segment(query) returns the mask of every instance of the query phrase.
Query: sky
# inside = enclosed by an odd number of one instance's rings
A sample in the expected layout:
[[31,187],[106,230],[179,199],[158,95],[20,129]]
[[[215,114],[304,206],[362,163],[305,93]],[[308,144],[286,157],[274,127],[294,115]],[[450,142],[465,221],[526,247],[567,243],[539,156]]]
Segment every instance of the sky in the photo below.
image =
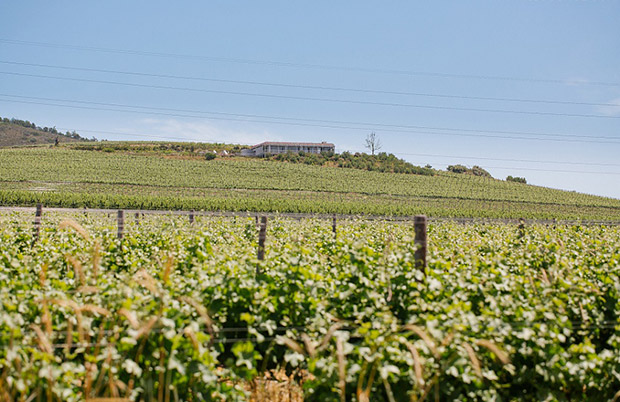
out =
[[364,152],[366,135],[375,131],[383,150],[418,165],[444,169],[453,164],[479,165],[501,180],[509,175],[525,177],[530,184],[620,198],[620,0],[559,0],[383,1],[142,1],[0,1],[0,115],[106,140],[171,140],[255,144],[264,141],[333,142],[337,151]]

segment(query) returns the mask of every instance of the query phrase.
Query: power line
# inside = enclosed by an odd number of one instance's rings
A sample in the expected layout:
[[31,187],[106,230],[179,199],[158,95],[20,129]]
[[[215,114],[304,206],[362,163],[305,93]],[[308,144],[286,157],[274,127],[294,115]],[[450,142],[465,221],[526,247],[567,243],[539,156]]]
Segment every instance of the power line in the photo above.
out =
[[543,169],[520,167],[511,167],[493,166],[489,166],[483,165],[482,168],[493,169],[506,169],[515,170],[538,171],[543,172],[564,173],[568,173],[591,174],[595,174],[616,175],[620,175],[620,172],[604,172],[596,171],[598,172],[588,171],[561,170],[549,169]]
[[177,90],[182,91],[197,92],[241,96],[246,96],[266,98],[339,103],[377,106],[398,107],[422,109],[435,110],[444,110],[489,113],[497,113],[544,116],[563,117],[598,118],[607,119],[620,119],[620,116],[565,113],[559,112],[523,111],[504,109],[494,109],[427,105],[392,102],[385,102],[330,98],[284,95],[237,91],[231,91],[168,86],[111,81],[63,77],[0,71],[1,74],[28,77],[92,83],[156,89]]
[[[485,169],[493,169],[516,170],[537,171],[541,172],[562,173],[594,174],[616,175],[620,175],[620,172],[612,172],[590,171],[567,170],[557,169],[548,169],[534,168],[520,167],[502,166],[498,166],[478,165]],[[410,155],[433,156],[431,155],[417,154],[413,154],[401,152],[398,151],[393,153],[398,156],[406,155]],[[516,161],[509,159],[481,158],[479,159],[488,159],[498,161]],[[528,162],[549,163],[558,163],[562,164],[564,162],[556,162],[534,161],[530,161]],[[475,157],[469,157],[453,156],[456,158],[464,158],[475,159]],[[610,165],[602,165],[605,166],[620,166],[620,165],[608,164]],[[566,164],[572,164],[571,162]]]
[[306,89],[378,94],[429,97],[435,98],[458,99],[513,102],[543,104],[575,105],[596,106],[616,106],[618,105],[607,103],[599,103],[572,101],[548,100],[542,100],[518,98],[469,96],[461,95],[442,94],[419,92],[397,91],[367,89],[344,87],[318,86],[291,84],[257,81],[221,79],[174,75],[166,74],[100,69],[65,66],[20,62],[0,60],[1,64],[35,67],[77,71],[103,73],[156,78],[177,79],[184,80],[239,84],[286,88]]
[[[0,96],[23,99],[32,99],[83,104],[100,105],[109,105],[115,107],[135,108],[144,110],[130,110],[85,106],[56,104],[47,102],[0,99],[0,101],[27,104],[34,104],[66,108],[143,114],[178,117],[247,122],[325,128],[333,129],[366,130],[373,128],[325,124],[316,124],[292,121],[304,121],[305,119],[280,118],[264,116],[258,118],[288,120],[290,121],[264,120],[257,120],[253,117],[245,118],[251,115],[201,111],[185,111],[188,113],[212,114],[238,117],[218,117],[199,115],[194,115],[162,112],[166,110],[177,111],[184,111],[181,109],[173,109],[113,104],[34,97],[5,94],[0,94]],[[436,135],[493,138],[508,139],[541,141],[564,142],[595,143],[620,144],[615,137],[597,137],[612,141],[558,138],[525,137],[461,133],[459,129],[445,129],[426,127],[430,129],[457,131],[449,133],[418,131],[414,130],[383,128],[383,132],[410,133]],[[546,134],[540,133],[534,135],[562,137],[562,134]],[[566,135],[575,138],[598,138],[593,136],[580,136]],[[461,131],[478,132],[486,132],[481,130],[471,130],[465,129]],[[357,124],[361,125],[367,123],[356,123],[352,122],[349,124]],[[162,110],[157,112],[147,110]]]
[[[278,121],[269,121],[249,119],[229,118],[206,116],[175,114],[176,113],[153,112],[91,107],[83,106],[54,104],[42,102],[6,100],[0,99],[0,102],[8,102],[51,106],[68,108],[129,113],[134,113],[163,116],[206,119],[232,121],[248,122],[311,127],[316,127],[332,129],[367,130],[367,128],[359,127],[336,126],[316,124],[293,123]],[[593,143],[610,144],[620,144],[619,142],[611,141],[601,141],[579,140],[529,137],[522,137],[500,136],[495,135],[447,133],[435,132],[429,132],[409,130],[383,129],[385,132],[408,133],[449,136],[476,137],[523,140],[562,142]]]
[[567,173],[590,174],[620,175],[620,172],[616,172],[586,171],[568,170],[552,169],[526,168],[528,167],[517,167],[495,166],[481,165],[482,168],[489,169],[495,169],[516,170],[537,171],[541,172],[562,173]]
[[[41,100],[45,101],[75,103],[91,105],[130,108],[148,110],[165,111],[202,114],[243,118],[241,119],[228,119],[216,117],[207,117],[212,119],[295,125],[304,126],[343,129],[366,130],[381,127],[383,131],[415,133],[437,135],[456,135],[474,137],[497,138],[569,142],[586,142],[619,144],[620,138],[614,137],[579,135],[560,133],[547,133],[520,131],[492,130],[483,130],[462,128],[388,124],[369,122],[359,122],[336,120],[305,119],[280,116],[272,116],[195,110],[166,108],[86,101],[5,94],[0,93],[0,96],[12,98]],[[45,103],[12,101],[22,103],[33,103],[51,106],[97,110],[119,111],[129,113],[147,113],[138,111],[81,107],[70,105],[64,105]],[[470,133],[477,133],[527,135],[535,138],[491,135],[477,135],[463,134],[463,132]],[[146,114],[158,114],[181,117],[206,118],[205,116],[193,116],[168,113],[152,113]],[[428,130],[449,131],[452,133],[444,133],[421,131],[415,130]],[[273,121],[266,121],[248,120],[255,119],[283,120],[285,122]],[[586,141],[568,140],[567,137],[577,139],[589,139]],[[366,127],[356,127],[342,126],[346,124]],[[558,138],[539,138],[541,137],[560,137]],[[589,141],[598,139],[607,141]]]
[[147,134],[141,134],[121,132],[113,131],[95,130],[79,129],[75,129],[63,127],[56,128],[61,131],[65,130],[68,131],[74,131],[80,133],[91,133],[98,134],[96,133],[128,136],[148,138],[155,138],[169,140],[194,141],[197,142],[204,142],[203,139],[184,137],[166,136],[162,136]]
[[556,164],[577,165],[592,166],[615,167],[620,167],[620,164],[606,163],[569,162],[561,161],[552,161],[524,159],[496,158],[469,156],[450,155],[430,154],[408,153],[398,153],[401,155],[415,156],[434,157],[439,157],[463,159],[489,160],[494,161],[516,162],[535,163]]
[[440,127],[390,124],[371,122],[355,122],[351,121],[293,118],[282,116],[272,116],[252,114],[246,114],[206,111],[201,111],[189,109],[164,108],[122,104],[85,101],[80,101],[65,99],[38,97],[34,97],[6,94],[0,94],[0,96],[41,100],[106,106],[168,111],[205,114],[210,114],[250,118],[272,119],[279,120],[335,124],[349,124],[373,127],[400,128],[411,129],[436,130],[446,131],[503,134],[527,135],[541,137],[581,138],[611,140],[620,140],[620,138],[603,136],[576,135],[563,133],[549,133],[518,131],[496,130],[485,130],[461,128]]
[[305,63],[285,62],[281,61],[234,58],[194,55],[122,49],[64,44],[28,41],[0,38],[0,43],[25,46],[32,46],[95,52],[168,58],[230,63],[296,68],[329,70],[387,74],[395,75],[418,76],[445,78],[493,80],[516,82],[525,82],[551,84],[570,85],[576,84],[598,86],[620,86],[620,83],[597,81],[582,81],[555,79],[541,79],[522,77],[518,77],[487,75],[459,74],[436,72],[389,69],[353,67]]

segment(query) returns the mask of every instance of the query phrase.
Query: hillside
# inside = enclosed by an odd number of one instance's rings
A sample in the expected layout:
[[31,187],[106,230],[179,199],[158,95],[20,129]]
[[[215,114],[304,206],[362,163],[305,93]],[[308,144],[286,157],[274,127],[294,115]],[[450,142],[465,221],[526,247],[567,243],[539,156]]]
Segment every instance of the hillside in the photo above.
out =
[[248,147],[247,145],[216,143],[197,142],[137,141],[110,141],[104,140],[97,142],[89,142],[64,144],[63,146],[74,150],[79,150],[100,152],[155,156],[174,157],[182,159],[192,159],[201,160],[205,158],[205,154],[210,153],[238,153],[243,149]]
[[[228,157],[240,154],[247,145],[216,143],[178,142],[164,142],[100,141],[102,142],[90,143],[64,144],[63,146],[73,149],[112,153],[116,152],[135,155],[163,156],[169,158],[203,160],[207,157],[215,158],[215,154]],[[265,159],[283,162],[320,166],[326,166],[385,172],[431,175],[435,174],[435,170],[417,166],[398,158],[392,154],[382,153],[375,155],[360,153],[352,154],[348,152],[338,153],[331,152],[318,154],[301,152],[297,153],[288,153],[266,156]]]
[[443,173],[433,176],[387,173],[244,158],[228,158],[185,160],[154,155],[142,155],[74,150],[63,147],[40,148],[0,149],[0,205],[32,205],[40,201],[49,206],[117,208],[223,210],[392,215],[410,215],[421,213],[439,217],[470,217],[586,219],[620,220],[620,200],[503,181],[485,177]]
[[83,141],[90,141],[74,132],[61,133],[53,127],[41,127],[32,122],[17,119],[5,118],[0,118],[0,147],[32,146],[33,145],[50,145],[54,144],[57,137],[60,144]]

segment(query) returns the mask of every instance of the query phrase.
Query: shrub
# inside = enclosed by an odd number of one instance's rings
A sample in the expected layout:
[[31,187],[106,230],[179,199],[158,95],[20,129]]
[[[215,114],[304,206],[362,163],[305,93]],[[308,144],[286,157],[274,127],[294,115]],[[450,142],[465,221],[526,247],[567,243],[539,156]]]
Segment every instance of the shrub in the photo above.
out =
[[506,181],[527,184],[527,182],[525,178],[523,177],[514,177],[509,175],[508,177],[507,175]]
[[490,173],[484,169],[479,166],[475,165],[474,165],[471,170],[471,173],[476,176],[488,177],[492,177]]
[[296,163],[301,163],[309,165],[323,166],[327,164],[343,168],[351,168],[372,171],[401,173],[425,175],[434,175],[433,169],[420,167],[398,158],[394,155],[383,152],[376,155],[371,155],[364,153],[357,153],[353,154],[346,152],[339,154],[332,152],[328,152],[316,154],[301,151],[297,153],[288,152],[264,157],[272,160]]
[[466,166],[458,164],[456,165],[451,165],[447,167],[447,170],[454,173],[467,173],[469,169]]
[[451,165],[446,168],[450,172],[461,174],[467,174],[476,176],[487,177],[492,177],[490,173],[484,169],[479,166],[475,165],[471,168],[469,168],[463,165],[458,164],[456,165]]

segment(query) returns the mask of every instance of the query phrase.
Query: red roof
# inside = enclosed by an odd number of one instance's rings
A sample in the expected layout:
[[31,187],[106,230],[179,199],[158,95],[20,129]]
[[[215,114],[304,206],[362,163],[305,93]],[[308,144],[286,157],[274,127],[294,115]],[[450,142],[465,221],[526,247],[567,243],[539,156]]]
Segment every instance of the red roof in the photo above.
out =
[[315,146],[330,147],[334,147],[336,146],[332,143],[323,142],[319,143],[314,143],[294,142],[263,142],[252,147],[252,149],[262,146],[268,145],[277,146],[303,146],[310,147]]

